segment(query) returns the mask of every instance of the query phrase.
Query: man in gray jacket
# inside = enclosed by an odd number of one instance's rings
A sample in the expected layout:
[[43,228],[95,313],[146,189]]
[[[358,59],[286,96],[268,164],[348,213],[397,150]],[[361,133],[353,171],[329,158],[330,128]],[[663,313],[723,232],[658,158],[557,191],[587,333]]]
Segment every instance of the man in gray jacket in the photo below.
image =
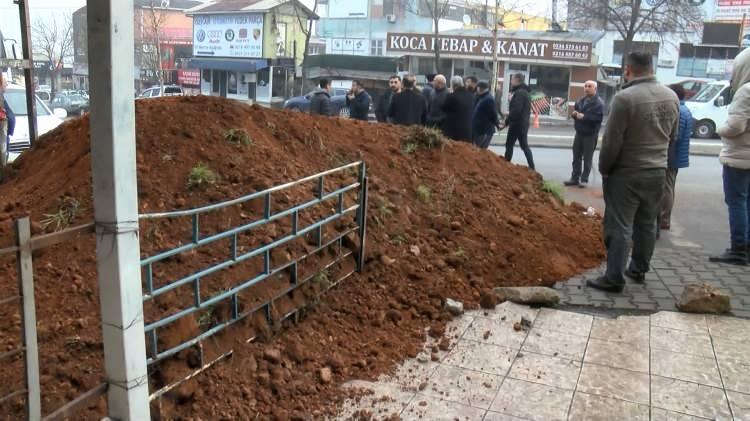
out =
[[313,93],[311,98],[309,112],[313,115],[323,115],[328,116],[332,115],[332,109],[330,97],[330,82],[326,79],[321,79],[319,82],[319,88],[316,88]]
[[[604,228],[604,241],[607,248],[607,269],[605,275],[586,283],[590,287],[611,292],[622,292],[626,276],[640,283],[645,282],[645,274],[649,269],[656,239],[656,223],[664,190],[669,145],[676,139],[679,120],[679,100],[674,92],[657,81],[653,75],[652,57],[648,53],[634,52],[628,55],[624,73],[626,81],[621,91],[613,99],[600,153],[599,168],[602,175],[605,205]],[[632,242],[632,256],[630,265],[626,268]]]

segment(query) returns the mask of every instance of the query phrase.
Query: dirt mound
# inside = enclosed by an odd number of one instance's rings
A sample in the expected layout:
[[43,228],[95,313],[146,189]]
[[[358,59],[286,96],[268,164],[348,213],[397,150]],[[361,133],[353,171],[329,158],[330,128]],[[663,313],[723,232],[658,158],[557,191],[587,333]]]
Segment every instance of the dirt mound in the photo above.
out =
[[[318,417],[332,412],[343,395],[338,386],[348,379],[377,377],[420,349],[430,327],[438,331],[451,316],[442,309],[446,297],[462,301],[470,308],[478,308],[482,292],[502,285],[548,285],[600,264],[604,256],[599,221],[558,203],[542,190],[539,175],[465,143],[434,144],[430,133],[413,136],[405,128],[269,110],[209,96],[137,101],[137,160],[139,205],[141,213],[190,208],[243,195],[361,159],[368,164],[369,197],[366,269],[332,290],[303,315],[302,322],[278,333],[259,322],[236,327],[206,343],[211,353],[234,348],[236,354],[164,397],[157,409],[168,418],[280,419]],[[101,333],[93,235],[37,253],[34,260],[44,412],[48,413],[102,381]],[[29,214],[34,233],[53,230],[58,222],[81,224],[93,221],[88,117],[68,122],[40,139],[35,149],[24,154],[13,167],[12,175],[0,186],[0,248],[13,242],[12,218]],[[141,248],[144,256],[189,242],[191,226],[173,221],[141,222]],[[221,254],[211,248],[176,258],[159,269],[160,279],[176,279],[215,261]],[[225,209],[200,227],[208,233],[230,228],[263,213],[262,202]],[[194,356],[184,353],[152,370],[151,385],[156,388],[187,374],[196,364]],[[178,341],[220,321],[227,309],[219,309],[205,319],[188,319],[163,335],[166,344]],[[19,345],[20,316],[6,307],[0,309],[0,353]],[[145,306],[147,321],[192,305],[191,291],[173,294]],[[207,280],[207,294],[227,288],[258,268],[254,261],[245,268]],[[290,227],[287,220],[247,235],[245,247],[271,242]],[[9,296],[17,292],[13,259],[0,259],[0,288]],[[17,358],[0,368],[4,380],[0,394],[22,382],[21,360]],[[273,260],[282,262],[307,250],[303,240],[278,251]],[[278,207],[296,203],[315,186],[302,186],[279,198]],[[317,297],[313,289],[280,304],[279,314]],[[245,296],[249,301],[261,299],[281,287],[278,280]],[[16,419],[22,414],[22,400],[0,405],[0,411]],[[198,187],[189,175],[201,164],[215,176],[199,178],[210,185]],[[78,415],[95,420],[104,413],[103,399]],[[322,207],[301,218],[308,221],[326,211]],[[327,181],[332,188],[346,181],[344,176]],[[262,335],[266,340],[244,343],[251,335]]]

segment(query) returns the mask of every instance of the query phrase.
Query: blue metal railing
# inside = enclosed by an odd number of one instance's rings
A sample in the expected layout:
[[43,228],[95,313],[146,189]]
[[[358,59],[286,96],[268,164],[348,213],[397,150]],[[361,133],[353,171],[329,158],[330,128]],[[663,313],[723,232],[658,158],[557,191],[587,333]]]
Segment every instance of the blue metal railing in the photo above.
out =
[[[330,288],[363,268],[366,230],[367,187],[366,166],[363,161],[353,163],[232,200],[190,210],[140,215],[140,220],[152,220],[182,218],[190,218],[191,242],[142,259],[141,264],[145,285],[143,299],[145,303],[173,290],[192,287],[194,301],[191,305],[146,324],[145,329],[148,341],[148,364],[167,358],[193,346],[258,311],[263,310],[269,324],[280,321],[271,320],[271,309],[275,301],[289,294],[321,273],[352,256],[357,256],[355,269],[330,283]],[[170,280],[155,288],[155,274],[154,265],[178,255],[212,245],[221,240],[231,241],[226,258],[181,278]],[[209,309],[224,302],[230,303],[230,317],[192,338],[168,349],[159,349],[158,331],[184,317]],[[263,216],[257,220],[216,233],[201,237],[201,216],[262,197],[263,203]],[[259,256],[263,261],[263,271],[249,279],[239,280],[228,289],[210,297],[202,297],[201,292],[201,279]],[[239,235],[291,216],[291,233],[243,253],[239,253],[238,240]],[[289,287],[245,311],[240,312],[240,293],[285,271],[289,271]],[[302,184],[317,182],[314,197],[300,204],[273,213],[271,203],[274,194]],[[271,258],[271,251],[309,234],[314,234],[316,242],[315,249],[273,268]],[[337,246],[336,257],[312,274],[299,279],[298,269],[301,262],[333,246]],[[335,200],[335,209],[332,215],[323,216],[304,227],[300,227],[300,213],[313,207]],[[325,192],[325,181],[327,177],[347,174],[358,170],[356,181],[330,192]],[[323,241],[323,228],[353,214],[355,223],[342,231],[336,230],[334,238]],[[344,238],[355,235],[359,243],[351,249],[344,248]],[[357,192],[356,205],[345,207],[345,194]],[[300,309],[295,309],[281,316],[279,320],[284,320],[295,314]]]

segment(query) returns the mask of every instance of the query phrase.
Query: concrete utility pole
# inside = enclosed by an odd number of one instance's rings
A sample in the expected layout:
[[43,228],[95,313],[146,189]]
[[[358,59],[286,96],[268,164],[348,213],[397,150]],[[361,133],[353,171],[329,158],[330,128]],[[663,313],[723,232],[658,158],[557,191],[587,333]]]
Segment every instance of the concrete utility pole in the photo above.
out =
[[88,48],[90,59],[91,117],[90,121],[92,169],[96,232],[97,269],[101,310],[106,377],[108,385],[108,417],[122,421],[138,421],[150,419],[141,282],[138,224],[138,205],[136,175],[135,108],[133,93],[134,43],[134,0],[87,0]]
[[497,85],[498,65],[498,53],[497,49],[498,39],[498,11],[500,4],[500,0],[496,0],[494,14],[493,41],[494,39],[493,50],[492,75],[490,83],[491,83],[491,92],[492,96],[497,95],[496,89]]
[[35,89],[33,75],[34,64],[31,43],[32,43],[28,1],[24,0],[19,0],[15,2],[18,4],[21,30],[22,57],[26,62],[26,66],[24,66],[24,75],[28,120],[29,140],[32,147],[38,136],[37,118]]

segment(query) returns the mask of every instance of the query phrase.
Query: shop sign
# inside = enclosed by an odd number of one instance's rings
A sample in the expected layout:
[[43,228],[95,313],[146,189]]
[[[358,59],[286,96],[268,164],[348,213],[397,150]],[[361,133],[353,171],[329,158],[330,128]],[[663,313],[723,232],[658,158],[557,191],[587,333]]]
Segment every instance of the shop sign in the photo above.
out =
[[179,85],[186,86],[200,86],[200,71],[196,70],[177,70],[177,80]]
[[193,20],[193,44],[194,56],[201,57],[259,58],[263,57],[263,14],[229,14],[227,15],[194,15]]
[[[452,36],[440,36],[436,39],[434,35],[428,34],[398,33],[387,33],[387,51],[392,52],[419,53],[432,53],[437,46],[443,54],[450,54],[467,56],[492,57],[494,53],[492,38],[486,37]],[[590,63],[591,59],[592,44],[587,42],[521,39],[500,37],[495,47],[499,58],[511,58]]]

